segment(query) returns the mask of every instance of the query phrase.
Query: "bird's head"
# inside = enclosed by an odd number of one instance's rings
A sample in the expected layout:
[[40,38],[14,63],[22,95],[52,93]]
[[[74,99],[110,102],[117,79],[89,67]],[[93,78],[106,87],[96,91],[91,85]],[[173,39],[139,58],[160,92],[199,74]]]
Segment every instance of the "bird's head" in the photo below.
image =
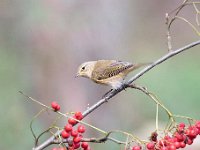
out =
[[76,77],[82,76],[81,77],[91,78],[92,74],[92,72],[94,68],[96,61],[89,61],[91,62],[86,62],[80,65],[78,69]]

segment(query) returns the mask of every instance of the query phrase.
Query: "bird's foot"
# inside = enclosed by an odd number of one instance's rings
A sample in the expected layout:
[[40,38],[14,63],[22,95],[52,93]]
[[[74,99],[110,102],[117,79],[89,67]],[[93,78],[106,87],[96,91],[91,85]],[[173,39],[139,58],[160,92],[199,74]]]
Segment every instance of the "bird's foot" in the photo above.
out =
[[[113,91],[113,90],[120,91],[120,89],[112,89],[110,90],[103,95],[102,98],[103,98],[107,97],[109,93]],[[127,88],[131,86],[128,84],[123,84],[122,87],[122,89],[126,91],[126,87]]]
[[122,89],[126,91],[126,88],[130,87],[129,86],[129,84],[123,84],[122,87]]
[[103,95],[102,98],[103,98],[107,97],[110,92],[114,90],[112,89],[110,90]]

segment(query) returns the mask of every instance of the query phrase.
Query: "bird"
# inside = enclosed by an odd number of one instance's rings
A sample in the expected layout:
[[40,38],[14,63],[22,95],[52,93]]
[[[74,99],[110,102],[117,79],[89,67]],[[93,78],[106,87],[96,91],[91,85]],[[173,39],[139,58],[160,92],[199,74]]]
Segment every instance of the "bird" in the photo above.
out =
[[76,73],[76,77],[83,77],[88,78],[95,82],[95,83],[100,84],[111,86],[115,90],[119,88],[124,84],[124,80],[127,75],[134,70],[146,65],[151,64],[149,63],[133,63],[115,60],[99,60],[95,61],[90,61],[82,63],[78,68],[77,75]]

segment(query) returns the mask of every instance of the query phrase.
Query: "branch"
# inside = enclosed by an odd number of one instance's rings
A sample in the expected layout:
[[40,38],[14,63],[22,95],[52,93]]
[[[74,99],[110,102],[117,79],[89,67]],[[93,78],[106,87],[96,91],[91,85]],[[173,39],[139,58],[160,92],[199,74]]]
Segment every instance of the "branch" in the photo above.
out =
[[191,48],[200,44],[200,40],[199,40],[195,42],[193,42],[181,48],[171,51],[154,62],[153,63],[146,67],[142,70],[129,80],[126,84],[130,84],[137,79],[150,70],[161,63],[174,56],[178,54]]
[[[100,138],[84,138],[80,141],[82,142],[86,142],[99,143],[104,143],[109,140],[110,141],[114,142],[118,144],[124,144],[125,146],[126,142],[123,142],[115,139],[111,137],[108,136],[112,133],[111,132],[109,133],[104,137]],[[66,139],[58,140],[60,139],[56,139],[51,143],[53,144],[68,143],[73,142],[68,139]]]
[[[103,104],[107,102],[113,97],[119,93],[126,88],[133,82],[137,79],[139,78],[147,72],[156,66],[167,60],[172,57],[178,54],[191,48],[200,44],[200,40],[197,41],[192,43],[191,43],[181,48],[177,49],[173,51],[171,51],[154,62],[146,67],[134,76],[128,81],[118,89],[117,90],[113,90],[107,94],[104,98],[100,100],[92,106],[85,111],[83,112],[83,116],[85,117],[96,109],[100,107]],[[56,135],[51,137],[45,141],[40,145],[32,149],[35,150],[41,150],[52,144],[57,134],[58,135],[63,131],[59,131],[54,134]]]

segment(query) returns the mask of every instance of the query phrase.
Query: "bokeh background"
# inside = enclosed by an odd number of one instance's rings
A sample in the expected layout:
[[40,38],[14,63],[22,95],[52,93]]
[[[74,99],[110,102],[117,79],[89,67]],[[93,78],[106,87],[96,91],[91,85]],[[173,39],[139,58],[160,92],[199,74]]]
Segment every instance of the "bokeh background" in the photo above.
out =
[[[152,0],[148,1],[144,0],[100,0],[89,0],[85,1],[79,0],[22,0],[18,1],[12,0],[0,0],[0,97],[1,101],[0,108],[0,149],[19,150],[25,150],[32,149],[34,141],[30,131],[29,124],[34,115],[42,108],[35,103],[29,101],[17,91],[22,91],[47,105],[52,101],[57,101],[61,104],[63,112],[76,111],[84,111],[89,106],[98,101],[105,92],[109,90],[109,87],[99,86],[84,78],[75,78],[77,67],[83,62],[91,60],[106,59],[114,59],[135,62],[152,62],[167,53],[165,15],[166,12],[170,12],[183,2],[180,0],[170,0],[166,1],[156,0]],[[184,115],[199,119],[200,107],[199,93],[200,85],[200,47],[196,46],[190,50],[183,53],[163,63],[150,71],[135,82],[138,84],[146,87],[151,91],[158,95],[165,105],[175,114]],[[107,103],[102,106],[89,115],[85,120],[91,124],[106,131],[118,129],[132,133],[137,136],[146,139],[155,128],[155,105],[147,96],[137,91],[129,89],[120,93]],[[187,24],[181,21],[176,21],[172,28],[172,43],[174,49],[182,46],[199,39],[199,38]],[[45,113],[34,122],[34,130],[38,134],[49,126],[55,115],[51,113]],[[105,149],[120,149],[119,145],[109,142],[104,144],[92,144],[91,147],[96,150]],[[194,22],[195,13],[193,7],[189,6],[182,11],[181,15]],[[101,135],[92,129],[88,129],[88,137],[97,137]],[[163,111],[160,112],[160,124],[166,123],[167,117]],[[197,140],[193,146],[188,148],[195,150],[199,149],[200,145]],[[59,126],[63,126],[67,119],[63,119],[59,122]]]

